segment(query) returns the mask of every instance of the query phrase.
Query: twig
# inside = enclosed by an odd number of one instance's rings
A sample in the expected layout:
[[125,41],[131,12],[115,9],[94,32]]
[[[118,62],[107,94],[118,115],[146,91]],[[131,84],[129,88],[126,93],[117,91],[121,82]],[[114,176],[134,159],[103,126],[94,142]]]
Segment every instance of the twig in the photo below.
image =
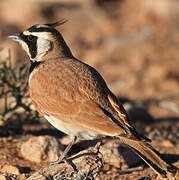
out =
[[159,104],[160,106],[168,109],[178,113],[179,111],[179,105],[176,104],[172,102],[164,101],[163,101],[159,102]]
[[38,113],[34,113],[30,108],[31,102],[30,104],[29,97],[28,88],[26,79],[29,69],[26,65],[19,67],[14,68],[12,67],[10,51],[9,49],[9,54],[8,58],[0,63],[0,98],[4,99],[4,110],[1,114],[1,120],[7,121],[7,120],[12,118],[12,116],[19,113],[18,110],[21,108],[25,114],[26,114],[28,119],[38,119]]

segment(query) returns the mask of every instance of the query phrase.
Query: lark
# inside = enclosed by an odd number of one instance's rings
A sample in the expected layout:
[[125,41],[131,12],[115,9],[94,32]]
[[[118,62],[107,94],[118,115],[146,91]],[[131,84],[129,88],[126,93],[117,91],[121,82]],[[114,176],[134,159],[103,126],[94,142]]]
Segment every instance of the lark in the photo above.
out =
[[139,155],[155,172],[163,177],[166,177],[168,172],[174,173],[177,168],[163,160],[159,155],[155,149],[151,146],[150,141],[147,137],[140,135],[130,121],[128,116],[124,108],[115,95],[111,92],[102,76],[92,67],[75,58],[63,38],[61,34],[55,27],[62,25],[65,21],[60,21],[52,24],[40,24],[34,25],[21,33],[9,36],[12,39],[19,43],[29,56],[31,65],[30,69],[29,82],[30,97],[37,111],[56,128],[70,136],[72,140],[58,160],[58,162],[62,161],[66,156],[68,152],[77,139],[92,140],[101,137],[109,136],[117,138],[121,142],[127,145]]

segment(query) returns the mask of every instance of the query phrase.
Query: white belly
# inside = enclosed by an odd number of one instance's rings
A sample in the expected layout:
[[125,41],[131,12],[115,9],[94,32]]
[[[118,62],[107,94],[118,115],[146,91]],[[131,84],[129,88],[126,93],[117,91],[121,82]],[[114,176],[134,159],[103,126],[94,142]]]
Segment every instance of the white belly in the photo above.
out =
[[72,133],[66,124],[65,122],[64,124],[64,121],[58,119],[53,116],[44,115],[44,118],[48,120],[48,122],[52,125],[57,129],[63,132],[64,132],[64,133],[69,135],[72,134]]
[[81,139],[91,140],[96,138],[97,136],[98,135],[94,132],[85,130],[80,127],[79,129],[78,125],[71,127],[71,124],[64,122],[64,120],[60,120],[56,118],[53,116],[44,115],[44,118],[48,120],[48,122],[52,125],[57,129],[65,133],[66,134],[75,136],[80,138]]

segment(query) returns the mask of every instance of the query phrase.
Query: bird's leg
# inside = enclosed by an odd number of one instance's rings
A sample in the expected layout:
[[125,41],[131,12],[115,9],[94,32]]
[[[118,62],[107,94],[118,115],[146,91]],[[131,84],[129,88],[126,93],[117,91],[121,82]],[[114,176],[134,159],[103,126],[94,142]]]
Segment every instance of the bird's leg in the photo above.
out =
[[50,165],[58,164],[59,163],[66,159],[66,156],[73,145],[76,141],[77,137],[76,136],[72,136],[72,140],[68,145],[64,151],[59,158],[55,161],[50,163]]
[[102,164],[104,164],[104,159],[102,153],[100,151],[101,144],[102,146],[104,142],[103,143],[103,139],[100,139],[96,144],[94,148],[95,148],[96,152],[96,154],[100,154],[101,156]]
[[95,146],[96,151],[97,149],[96,153],[101,152],[99,151],[102,144],[102,141],[101,140],[97,142]]

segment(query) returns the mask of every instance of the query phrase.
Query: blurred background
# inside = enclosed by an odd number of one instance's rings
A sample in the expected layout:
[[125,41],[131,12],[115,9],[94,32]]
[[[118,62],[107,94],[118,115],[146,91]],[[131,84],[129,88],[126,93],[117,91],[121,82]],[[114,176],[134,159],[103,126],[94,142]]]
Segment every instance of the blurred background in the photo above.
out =
[[24,63],[28,63],[28,59],[26,55],[17,44],[7,39],[8,35],[13,33],[20,32],[35,24],[51,23],[65,18],[69,20],[66,24],[57,28],[62,34],[73,52],[74,56],[93,66],[103,75],[113,92],[118,95],[134,99],[159,98],[164,98],[172,94],[178,93],[179,89],[179,52],[179,32],[179,2],[176,0],[115,0],[66,0],[30,0],[26,1],[22,0],[15,1],[11,0],[1,0],[0,5],[0,60],[5,59],[8,55],[8,49],[11,48],[11,56],[15,65]]
[[[63,19],[68,19],[68,22],[57,28],[62,34],[67,43],[71,49],[75,57],[96,68],[102,75],[113,92],[119,97],[133,117],[135,119],[147,124],[155,121],[153,128],[159,128],[162,133],[166,129],[170,132],[175,132],[175,138],[167,133],[166,137],[171,140],[176,146],[179,135],[176,128],[179,127],[179,45],[179,0],[80,0],[30,0],[26,1],[22,0],[0,0],[0,62],[9,57],[9,48],[11,52],[11,58],[13,66],[17,67],[23,64],[28,64],[28,57],[18,44],[13,42],[7,38],[8,35],[23,31],[31,26],[35,24],[51,23]],[[150,132],[150,128],[146,126],[145,132]],[[142,130],[144,126],[138,126]],[[139,107],[131,109],[135,106]],[[141,108],[145,110],[140,111]]]

